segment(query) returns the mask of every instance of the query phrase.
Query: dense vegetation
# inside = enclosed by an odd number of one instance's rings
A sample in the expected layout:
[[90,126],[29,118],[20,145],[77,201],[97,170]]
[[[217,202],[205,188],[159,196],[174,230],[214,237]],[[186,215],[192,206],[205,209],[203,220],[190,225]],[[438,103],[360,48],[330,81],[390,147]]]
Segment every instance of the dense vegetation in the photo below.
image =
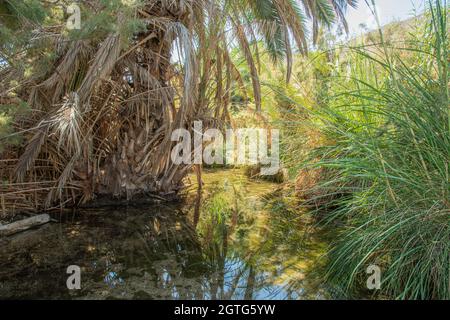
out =
[[[282,130],[282,160],[292,180],[284,188],[296,195],[299,216],[307,209],[314,213],[319,223],[335,229],[334,241],[326,257],[327,281],[346,295],[364,289],[368,265],[378,265],[383,270],[380,297],[403,299],[450,299],[450,184],[449,173],[450,143],[448,6],[446,1],[431,1],[423,16],[348,40],[329,29],[335,21],[345,28],[344,10],[357,1],[301,1],[301,7],[291,0],[237,1],[87,1],[81,7],[87,18],[80,32],[63,28],[64,10],[38,1],[0,1],[1,26],[0,31],[0,162],[2,214],[9,216],[18,211],[48,209],[83,203],[104,195],[131,200],[152,193],[166,195],[178,191],[191,166],[175,166],[168,157],[173,144],[169,141],[171,130],[181,127],[191,129],[193,121],[202,120],[211,127],[248,126],[271,126]],[[209,206],[224,215],[234,212],[223,212],[221,198]],[[313,28],[309,44],[304,15],[311,19]],[[174,48],[182,52],[179,58],[174,58]],[[233,37],[226,36],[225,29],[232,30]]]
[[[297,192],[306,205],[316,208],[323,222],[337,227],[337,236],[328,255],[329,264],[328,277],[343,290],[349,292],[365,286],[365,270],[371,264],[380,266],[383,271],[381,290],[383,295],[403,299],[449,299],[450,225],[450,184],[449,175],[450,141],[448,7],[437,0],[423,17],[392,26],[352,41],[344,46],[337,45],[325,54],[318,52],[298,64],[309,64],[312,70],[310,75],[300,74],[295,84],[303,93],[292,87],[277,89],[277,95],[282,97],[284,108],[279,123],[285,129],[284,149],[286,161],[294,174],[298,173]],[[298,152],[304,156],[299,162]]]
[[[168,196],[178,191],[191,166],[172,163],[170,156],[174,144],[171,140],[172,131],[181,128],[192,130],[194,120],[202,120],[205,127],[224,127],[228,122],[232,90],[245,92],[246,99],[251,96],[257,113],[261,112],[261,86],[257,69],[258,53],[256,39],[263,41],[272,59],[287,60],[287,79],[292,71],[292,49],[295,45],[299,52],[307,52],[306,17],[313,23],[314,35],[321,25],[328,25],[343,20],[345,7],[356,4],[354,0],[333,0],[301,1],[302,6],[291,0],[262,1],[248,0],[223,1],[217,0],[169,0],[110,1],[102,0],[84,1],[78,4],[81,14],[80,29],[66,28],[66,20],[70,18],[66,11],[72,1],[44,2],[35,0],[7,1],[0,2],[2,17],[0,33],[1,44],[0,95],[3,118],[10,122],[9,127],[2,128],[2,144],[10,142],[2,154],[2,199],[4,215],[26,210],[32,211],[77,205],[100,197],[134,199],[156,193]],[[231,57],[230,49],[239,48],[244,55],[252,90],[246,92],[243,78]],[[22,105],[31,112],[19,115],[16,110]]]

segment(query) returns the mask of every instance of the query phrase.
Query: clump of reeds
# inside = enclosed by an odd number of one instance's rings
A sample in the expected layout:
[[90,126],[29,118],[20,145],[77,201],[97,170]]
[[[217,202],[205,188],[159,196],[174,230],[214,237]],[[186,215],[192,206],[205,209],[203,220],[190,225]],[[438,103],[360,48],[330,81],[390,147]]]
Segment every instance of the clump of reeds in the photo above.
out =
[[312,117],[321,121],[321,130],[329,143],[313,152],[314,167],[336,172],[332,179],[322,182],[323,186],[338,185],[343,192],[333,202],[333,210],[327,214],[326,222],[340,221],[339,236],[329,252],[328,279],[349,293],[358,288],[365,288],[367,277],[366,270],[369,265],[378,265],[382,270],[380,294],[399,299],[450,299],[450,181],[449,176],[450,142],[448,9],[445,1],[436,1],[426,15],[430,21],[419,41],[409,41],[387,47],[380,32],[379,44],[348,49],[347,56],[351,73],[336,80],[330,92],[329,104],[314,111]]

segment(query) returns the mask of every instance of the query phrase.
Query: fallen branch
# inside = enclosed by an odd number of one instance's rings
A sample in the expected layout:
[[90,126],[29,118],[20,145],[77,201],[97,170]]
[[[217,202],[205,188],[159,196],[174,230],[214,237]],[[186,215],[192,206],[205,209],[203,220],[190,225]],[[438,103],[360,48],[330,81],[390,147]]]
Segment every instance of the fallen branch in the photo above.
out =
[[28,229],[48,223],[51,219],[49,215],[47,214],[42,214],[40,215],[34,216],[29,218],[18,221],[5,225],[0,225],[0,236],[8,236]]

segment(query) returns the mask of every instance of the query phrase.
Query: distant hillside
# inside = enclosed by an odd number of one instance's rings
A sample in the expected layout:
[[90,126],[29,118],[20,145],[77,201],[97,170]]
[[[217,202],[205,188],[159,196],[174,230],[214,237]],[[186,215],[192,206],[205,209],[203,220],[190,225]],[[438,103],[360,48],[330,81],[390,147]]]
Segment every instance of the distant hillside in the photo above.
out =
[[[391,43],[402,42],[414,35],[416,30],[420,27],[426,22],[427,18],[425,14],[405,20],[401,21],[396,21],[388,24],[382,27],[382,31],[386,42]],[[362,39],[364,43],[379,43],[379,30],[374,30],[369,32],[362,36],[357,37],[351,40],[349,44],[356,44],[361,42]]]

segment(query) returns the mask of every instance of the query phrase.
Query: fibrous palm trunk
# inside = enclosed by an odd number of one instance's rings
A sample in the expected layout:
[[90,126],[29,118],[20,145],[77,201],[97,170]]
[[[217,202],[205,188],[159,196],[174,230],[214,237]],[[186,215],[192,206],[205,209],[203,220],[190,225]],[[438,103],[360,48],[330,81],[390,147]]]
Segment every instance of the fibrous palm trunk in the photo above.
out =
[[[189,167],[174,164],[170,157],[172,145],[171,134],[175,128],[189,128],[195,114],[195,83],[192,79],[196,69],[193,59],[190,24],[195,9],[191,0],[179,1],[149,1],[135,12],[146,25],[145,31],[133,35],[131,39],[126,39],[121,32],[112,33],[100,41],[80,40],[69,44],[55,43],[60,56],[52,71],[44,78],[36,80],[31,86],[21,91],[20,98],[28,101],[32,108],[39,111],[32,116],[20,119],[20,127],[33,128],[28,142],[25,147],[8,150],[9,158],[19,158],[16,164],[3,164],[2,177],[10,182],[2,192],[2,199],[10,209],[16,202],[27,203],[30,208],[38,209],[88,201],[100,196],[130,199],[135,196],[151,193],[167,194],[177,192]],[[172,47],[175,40],[179,41],[179,47],[184,50],[184,73],[177,72],[171,62]],[[126,18],[119,14],[117,24],[122,24]],[[176,84],[183,89],[179,93]],[[35,114],[43,115],[37,120]],[[19,190],[22,197],[16,197]]]

